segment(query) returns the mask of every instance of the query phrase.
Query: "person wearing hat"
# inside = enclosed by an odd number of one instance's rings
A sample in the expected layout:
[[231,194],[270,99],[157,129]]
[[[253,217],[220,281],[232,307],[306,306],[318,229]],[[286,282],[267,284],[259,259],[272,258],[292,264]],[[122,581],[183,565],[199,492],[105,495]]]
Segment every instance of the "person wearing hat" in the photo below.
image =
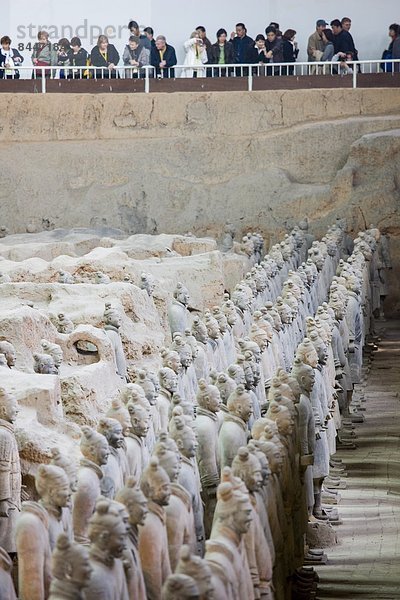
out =
[[[322,54],[324,50],[325,44],[322,37],[322,32],[327,28],[327,22],[323,19],[319,19],[316,23],[316,29],[314,33],[309,36],[307,47],[308,61],[313,62],[317,61]],[[321,55],[316,54],[321,51]]]
[[131,20],[128,24],[128,28],[130,32],[130,35],[133,36],[138,37],[140,40],[140,45],[145,48],[150,52],[152,48],[152,44],[151,41],[145,33],[141,34],[138,22],[134,20]]

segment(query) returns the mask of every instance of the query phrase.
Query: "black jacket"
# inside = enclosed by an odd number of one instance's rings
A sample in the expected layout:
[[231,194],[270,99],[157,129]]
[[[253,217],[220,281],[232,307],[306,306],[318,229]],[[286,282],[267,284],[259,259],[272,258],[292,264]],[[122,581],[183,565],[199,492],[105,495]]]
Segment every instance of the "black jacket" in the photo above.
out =
[[87,63],[88,53],[84,48],[80,48],[77,54],[74,54],[73,50],[71,48],[68,53],[69,62],[71,66],[82,67],[86,66]]
[[287,39],[282,38],[282,42],[283,58],[283,62],[295,62],[299,53],[299,50],[294,48],[293,44]]
[[269,63],[270,61],[265,55],[264,51],[259,51],[258,47],[254,47],[252,50],[251,57],[251,63],[257,64],[262,63]]
[[[208,62],[211,64],[218,64],[220,55],[220,46],[218,41],[211,46],[210,50],[210,54],[208,57]],[[234,64],[235,60],[233,44],[227,40],[224,45],[225,47],[225,64]]]
[[107,48],[107,59],[105,59],[101,53],[99,48],[97,45],[92,49],[91,54],[91,64],[94,66],[107,68],[110,64],[114,64],[115,66],[119,63],[120,57],[118,52],[114,45],[109,44]]
[[235,63],[244,64],[251,63],[252,53],[253,55],[254,40],[250,36],[246,35],[242,38],[236,37],[231,41],[234,51]]
[[334,45],[335,55],[339,52],[347,53],[351,52],[353,55],[357,54],[352,36],[347,30],[343,30],[338,34],[334,36]]
[[173,77],[175,76],[174,69],[171,69],[168,73],[168,68],[172,67],[177,64],[177,60],[175,50],[172,46],[166,44],[166,48],[162,59],[166,62],[166,67],[162,69],[159,66],[161,60],[159,52],[157,48],[152,47],[150,59],[151,64],[156,70],[156,75],[160,75],[162,73],[164,78]]

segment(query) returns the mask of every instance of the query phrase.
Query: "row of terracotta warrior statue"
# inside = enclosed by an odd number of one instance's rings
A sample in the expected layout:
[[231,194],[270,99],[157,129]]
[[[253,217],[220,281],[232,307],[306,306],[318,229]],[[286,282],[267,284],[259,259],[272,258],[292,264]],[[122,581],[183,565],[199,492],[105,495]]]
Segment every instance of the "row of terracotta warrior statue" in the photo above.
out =
[[[17,563],[18,596],[21,600],[66,599],[106,600],[183,599],[250,600],[254,598],[285,600],[295,590],[297,599],[314,597],[314,572],[303,565],[318,562],[320,553],[307,547],[305,535],[309,521],[340,523],[337,510],[323,501],[335,495],[323,483],[334,481],[343,468],[334,458],[337,445],[353,447],[352,422],[360,417],[351,405],[353,386],[360,382],[363,348],[382,300],[384,279],[380,231],[373,227],[359,234],[348,253],[349,240],[340,224],[332,226],[320,242],[298,226],[262,258],[262,238],[247,236],[253,244],[254,266],[222,304],[193,319],[187,287],[178,283],[169,311],[172,345],[162,351],[162,367],[158,373],[127,368],[120,334],[121,316],[111,305],[105,305],[105,329],[114,349],[116,370],[124,384],[95,429],[82,426],[80,465],[54,448],[51,463],[40,465],[34,478],[39,501],[21,501],[21,467],[13,426],[19,409],[13,396],[0,389],[0,543],[1,549],[0,598],[16,599],[11,574]],[[36,361],[37,372],[56,371],[62,360],[59,346],[44,342],[42,359]],[[1,342],[2,363],[13,368],[16,353],[8,342]],[[73,326],[65,315],[60,316],[59,331],[69,332]],[[149,295],[153,290],[150,276],[146,278]]]

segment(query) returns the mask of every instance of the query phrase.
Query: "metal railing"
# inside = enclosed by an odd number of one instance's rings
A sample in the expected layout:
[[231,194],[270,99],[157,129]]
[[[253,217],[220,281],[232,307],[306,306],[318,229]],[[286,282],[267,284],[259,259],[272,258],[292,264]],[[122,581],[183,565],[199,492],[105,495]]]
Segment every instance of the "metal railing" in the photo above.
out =
[[314,75],[324,75],[334,77],[352,77],[352,87],[357,88],[358,76],[363,74],[396,73],[400,71],[400,59],[377,60],[317,62],[213,65],[209,64],[192,67],[185,65],[177,65],[166,68],[156,68],[152,66],[146,66],[139,68],[128,66],[118,66],[111,70],[103,67],[89,66],[76,67],[70,66],[63,67],[57,66],[23,66],[10,69],[0,66],[0,91],[1,89],[1,79],[5,80],[32,79],[40,82],[40,91],[45,94],[47,90],[47,83],[50,79],[67,80],[100,80],[111,81],[119,79],[134,79],[144,81],[144,91],[149,94],[152,80],[166,79],[175,80],[183,78],[221,78],[225,77],[234,78],[247,78],[247,90],[252,92],[255,78],[270,77],[300,77]]

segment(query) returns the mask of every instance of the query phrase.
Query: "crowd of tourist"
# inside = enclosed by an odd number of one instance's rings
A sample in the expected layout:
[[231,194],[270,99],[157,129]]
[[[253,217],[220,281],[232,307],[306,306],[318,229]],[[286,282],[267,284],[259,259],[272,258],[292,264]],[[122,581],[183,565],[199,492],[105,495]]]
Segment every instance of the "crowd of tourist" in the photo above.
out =
[[[268,75],[292,75],[295,69],[290,63],[295,63],[299,53],[296,30],[289,28],[282,32],[279,23],[271,22],[265,29],[265,34],[259,32],[254,39],[249,36],[245,24],[239,21],[230,36],[224,27],[217,30],[215,42],[210,41],[204,26],[198,26],[184,43],[185,59],[180,73],[180,77],[195,77],[241,75],[246,74],[234,65],[250,64],[258,65],[257,73]],[[63,38],[56,44],[50,43],[48,31],[39,31],[38,40],[34,45],[31,58],[33,66],[45,68],[45,75],[51,77],[51,67],[59,68],[59,78],[115,78],[120,75],[121,55],[105,34],[100,36],[90,52],[83,48],[79,37],[74,37],[70,40]],[[146,27],[141,31],[137,21],[130,21],[128,25],[130,35],[122,54],[122,63],[125,68],[125,77],[132,78],[145,77],[146,67],[152,67],[149,75],[160,77],[175,77],[174,67],[178,64],[175,48],[168,43],[164,35],[155,35],[152,27]],[[353,62],[359,59],[358,52],[350,30],[352,22],[348,16],[341,19],[334,19],[329,24],[323,19],[317,19],[315,31],[308,37],[307,54],[308,62],[337,62],[338,66],[328,71],[332,73],[352,73]],[[22,65],[24,58],[16,48],[12,48],[10,37],[1,37],[0,61],[0,78],[19,78],[18,67]],[[381,59],[400,59],[400,25],[394,23],[389,26],[390,44]],[[382,71],[399,71],[399,63],[382,65]],[[309,71],[325,73],[324,67],[315,66]],[[284,67],[272,66],[281,63],[289,63]],[[42,76],[40,70],[32,76]]]

